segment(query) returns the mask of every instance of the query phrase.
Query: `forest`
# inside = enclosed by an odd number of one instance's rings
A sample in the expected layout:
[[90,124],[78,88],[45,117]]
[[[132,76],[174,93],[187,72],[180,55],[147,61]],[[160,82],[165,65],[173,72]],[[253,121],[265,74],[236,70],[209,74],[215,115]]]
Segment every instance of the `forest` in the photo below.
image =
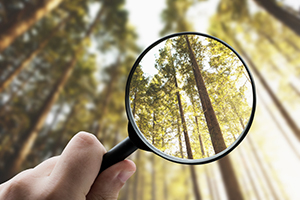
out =
[[[180,165],[163,159],[150,152],[138,150],[128,158],[135,162],[137,170],[121,190],[119,200],[211,200],[300,199],[299,187],[300,149],[300,26],[299,1],[289,0],[156,0],[150,1],[138,0],[0,0],[0,183],[4,182],[23,170],[33,167],[49,158],[60,154],[70,139],[78,132],[83,130],[94,134],[108,150],[127,137],[128,120],[125,109],[125,89],[127,78],[137,58],[146,47],[162,37],[172,33],[194,31],[211,35],[222,40],[235,49],[245,62],[254,77],[257,94],[257,107],[252,127],[243,142],[228,155],[217,161],[202,165]],[[146,54],[136,68],[130,86],[130,100],[131,112],[139,128],[151,144],[169,155],[185,159],[199,159],[214,155],[228,147],[237,139],[248,122],[253,103],[252,86],[248,72],[234,52],[211,38],[189,35],[185,37],[175,37],[161,43]]]
[[[249,119],[252,110],[253,94],[251,86],[251,81],[244,65],[234,52],[217,40],[197,35],[182,35],[165,41],[147,54],[142,58],[141,63],[136,69],[130,83],[130,98],[132,113],[139,129],[151,144],[161,151],[169,155],[181,158],[198,159],[209,157],[223,151],[232,144],[243,131]],[[153,56],[157,58],[151,63]]]

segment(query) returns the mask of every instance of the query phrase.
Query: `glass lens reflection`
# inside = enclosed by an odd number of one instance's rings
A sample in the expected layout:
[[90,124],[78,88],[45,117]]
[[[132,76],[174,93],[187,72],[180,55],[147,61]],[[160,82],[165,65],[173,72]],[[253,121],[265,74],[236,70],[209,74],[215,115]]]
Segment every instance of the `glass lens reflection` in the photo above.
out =
[[227,148],[237,139],[244,129],[251,115],[253,97],[252,94],[251,83],[248,73],[236,54],[223,44],[213,39],[197,35],[181,35],[165,40],[152,49],[144,56],[134,72],[130,85],[130,103],[133,116],[138,127],[148,141],[159,150],[171,156],[188,159],[199,159],[208,157],[220,152]]

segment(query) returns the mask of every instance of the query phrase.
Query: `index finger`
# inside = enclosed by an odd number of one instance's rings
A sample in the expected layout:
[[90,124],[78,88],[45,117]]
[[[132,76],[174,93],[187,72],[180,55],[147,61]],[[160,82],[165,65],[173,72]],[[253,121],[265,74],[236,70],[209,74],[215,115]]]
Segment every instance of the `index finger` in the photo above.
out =
[[86,195],[89,191],[93,183],[99,172],[103,156],[106,151],[103,146],[95,136],[89,133],[83,132],[78,132],[70,141],[64,150],[56,164],[50,176],[52,181],[54,181],[56,186],[60,188],[63,188],[80,193],[79,195]]

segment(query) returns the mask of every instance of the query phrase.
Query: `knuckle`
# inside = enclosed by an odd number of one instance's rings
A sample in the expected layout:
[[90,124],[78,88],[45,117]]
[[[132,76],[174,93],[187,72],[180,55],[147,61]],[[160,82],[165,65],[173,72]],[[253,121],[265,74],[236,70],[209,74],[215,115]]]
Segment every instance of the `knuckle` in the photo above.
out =
[[81,132],[77,133],[76,137],[78,137],[85,146],[93,148],[96,148],[98,152],[104,154],[102,153],[106,152],[105,148],[104,147],[97,138],[94,134],[88,133],[83,131],[79,131]]
[[76,137],[80,139],[81,141],[82,142],[83,142],[89,145],[92,145],[98,142],[98,140],[94,134],[93,136],[93,134],[82,131],[80,131],[80,132],[76,134]]
[[27,181],[24,180],[24,177],[21,178],[17,176],[16,177],[12,179],[8,182],[7,183],[5,187],[3,188],[1,197],[4,197],[4,199],[17,199],[24,198],[25,200],[25,194],[28,193],[28,189],[29,190]]

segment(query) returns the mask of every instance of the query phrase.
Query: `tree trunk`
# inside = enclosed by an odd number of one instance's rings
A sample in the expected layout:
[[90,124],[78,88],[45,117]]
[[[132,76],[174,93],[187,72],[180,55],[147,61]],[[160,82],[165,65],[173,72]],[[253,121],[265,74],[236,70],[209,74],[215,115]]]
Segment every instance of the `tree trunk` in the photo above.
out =
[[[190,188],[190,184],[188,183],[190,183],[190,179],[188,175],[185,173],[189,173],[188,171],[188,169],[189,171],[188,166],[181,165],[182,169],[182,175],[183,173],[185,177],[184,184],[186,188]],[[185,195],[184,199],[186,200],[190,200],[190,190],[188,189],[185,190]]]
[[37,4],[37,5],[33,7],[31,6],[25,8],[21,16],[16,20],[10,24],[6,27],[0,27],[0,53],[6,48],[19,36],[25,32],[33,25],[42,18],[48,13],[50,12],[59,5],[62,1],[63,0],[40,0]]
[[274,187],[272,183],[271,178],[269,176],[267,171],[270,171],[265,169],[265,167],[261,164],[266,161],[260,158],[257,152],[258,152],[258,149],[255,147],[254,142],[253,142],[251,137],[248,137],[248,140],[250,145],[251,151],[253,154],[256,160],[256,162],[259,166],[259,167],[262,171],[263,176],[266,182],[269,189],[270,189],[271,193],[275,200],[277,200],[281,199],[277,193],[277,191]]
[[[106,115],[108,109],[108,105],[110,101],[112,94],[112,90],[119,75],[118,68],[119,70],[120,62],[120,56],[117,60],[117,61],[111,68],[112,70],[110,74],[111,76],[111,78],[107,86],[104,96],[105,97],[102,103],[101,104],[101,112],[97,120],[98,120],[98,128],[96,133],[95,133],[99,138],[103,130],[102,121],[104,116]],[[100,11],[99,13],[101,13]],[[135,112],[135,109],[134,110]]]
[[300,52],[300,47],[298,46],[297,45],[294,41],[295,40],[291,40],[290,38],[285,38],[285,40],[283,41],[285,41],[292,47],[293,47],[294,50]]
[[48,153],[50,153],[52,149],[53,143],[49,143],[45,142],[55,127],[55,126],[57,123],[59,117],[63,110],[64,106],[63,102],[62,102],[60,103],[59,103],[58,107],[55,111],[54,116],[53,114],[53,119],[49,125],[43,130],[39,133],[41,133],[41,137],[37,138],[37,139],[34,144],[33,149],[34,147],[35,151],[31,151],[27,157],[29,158],[34,157],[35,157],[36,160],[35,165],[37,165],[40,163],[41,159],[43,160],[46,158],[52,157],[54,155],[52,154],[49,155]]
[[278,67],[273,61],[274,60],[269,59],[268,63],[269,62],[270,63],[272,70],[276,71],[279,75],[283,76],[283,73],[282,72]]
[[204,148],[201,136],[199,129],[199,124],[198,123],[197,116],[195,116],[195,120],[197,128],[198,133],[198,137],[200,146],[200,149],[202,154],[202,158],[207,157],[205,154]]
[[254,179],[254,178],[250,172],[252,170],[249,166],[245,159],[245,157],[247,157],[247,155],[244,155],[246,154],[242,152],[242,148],[241,148],[237,150],[242,161],[243,166],[246,172],[246,174],[254,191],[255,197],[255,199],[263,199],[263,198],[258,191],[257,185],[255,184]]
[[9,97],[6,102],[2,105],[0,107],[0,113],[2,113],[6,108],[7,106],[8,108],[9,104],[21,90],[23,90],[25,86],[26,86],[28,82],[32,80],[33,75],[35,72],[34,70],[29,73],[27,79],[23,81],[15,91],[12,91]]
[[[155,156],[153,153],[151,159],[152,165],[151,180],[152,180],[151,185],[152,186],[151,189],[151,194],[152,200],[156,200],[156,185],[155,181],[156,177],[156,169]],[[152,141],[152,145],[155,146],[155,141],[154,137],[155,127],[156,129],[155,124],[156,126],[155,119],[155,114],[153,111],[153,122],[152,126],[153,130]]]
[[198,184],[197,177],[195,169],[195,166],[191,165],[190,164],[189,169],[190,167],[191,177],[193,184],[194,198],[197,200],[201,200],[201,198]]
[[213,186],[211,174],[209,172],[207,168],[207,166],[205,166],[204,169],[205,176],[209,191],[211,197],[210,199],[214,200],[218,200],[218,198],[217,198],[215,193],[214,190],[215,189],[216,192],[216,188],[214,188],[214,184]]
[[53,155],[60,155],[61,151],[60,148],[63,148],[64,145],[63,140],[63,136],[67,130],[69,125],[72,118],[76,112],[77,101],[75,101],[71,106],[70,112],[68,114],[63,124],[63,125],[58,133],[58,135],[55,140],[54,146],[52,148]]
[[[197,175],[195,170],[195,166],[189,166],[191,175],[192,182],[193,184],[193,188],[194,196],[196,200],[201,200],[201,197],[199,188],[197,179]],[[178,119],[178,124],[179,138],[179,142],[180,152],[183,159],[183,157],[182,144],[180,131],[179,120],[179,116]],[[175,74],[175,84],[178,90],[177,80]],[[177,97],[179,97],[178,99],[180,100],[180,95],[178,91]],[[187,147],[187,153],[190,148],[190,150],[191,152],[191,148],[189,144],[189,149]],[[189,138],[184,140],[188,140],[189,143]],[[180,107],[181,103],[180,102],[179,107]],[[193,100],[192,103],[193,104],[194,104]],[[199,130],[198,128],[198,132],[199,134]],[[197,123],[197,118],[196,121]],[[179,102],[181,101],[177,101]],[[197,125],[198,127],[198,124]]]
[[26,158],[29,153],[31,148],[35,141],[39,132],[42,127],[51,108],[57,99],[61,91],[68,79],[71,74],[74,67],[75,67],[76,61],[76,57],[75,55],[73,59],[68,65],[60,79],[57,81],[52,90],[48,96],[40,110],[38,112],[36,116],[33,120],[32,124],[28,130],[23,134],[20,140],[20,141],[15,149],[15,156],[11,157],[12,161],[12,165],[7,169],[11,169],[10,170],[9,176],[10,176],[18,171],[21,167],[21,165]]
[[[49,36],[44,39],[41,43],[39,43],[38,47],[29,54],[16,68],[13,72],[8,75],[8,76],[4,81],[0,83],[0,93],[4,90],[19,73],[35,58],[44,48],[54,36],[57,32],[66,22],[68,18],[67,18],[57,25],[54,29],[50,34]],[[0,44],[1,46],[1,42]]]
[[300,96],[300,90],[291,82],[290,81],[289,85],[292,90],[296,93],[299,98]]
[[270,162],[265,162],[270,173],[273,175],[272,180],[276,181],[281,194],[282,194],[282,199],[289,199],[289,198],[285,190],[286,186],[285,188],[282,183],[279,179],[276,173],[278,172],[275,172],[273,167],[272,166]]
[[[259,71],[256,65],[252,61],[248,55],[241,46],[239,42],[233,37],[231,37],[234,45],[238,50],[242,56],[248,63],[250,67],[253,71],[256,76],[259,80],[271,98],[277,108],[292,131],[299,141],[300,141],[300,130],[297,125],[292,118],[283,105],[275,95],[270,87],[267,82]],[[229,32],[225,24],[222,23],[222,27],[224,32],[227,34],[229,34]]]
[[266,103],[260,94],[258,90],[257,92],[259,97],[261,97],[260,100],[264,108],[265,107],[267,111],[267,112],[275,124],[277,128],[282,134],[288,143],[291,149],[295,154],[298,158],[300,161],[300,152],[297,150],[289,137],[283,129],[280,122],[278,121],[270,109],[267,105]]
[[[164,187],[163,192],[164,196],[164,200],[168,200],[168,188],[167,179],[168,178],[164,177],[163,182],[163,189]],[[165,170],[164,173],[165,174],[166,174]]]
[[[188,156],[189,159],[193,159],[193,158],[190,142],[187,130],[186,122],[185,120],[184,113],[181,102],[181,98],[179,93],[178,91],[176,92],[179,108],[181,120],[183,126],[183,130],[186,146],[186,148]],[[177,83],[176,81],[176,86],[178,89]]]
[[[140,171],[141,170],[137,169],[134,176],[134,181],[133,190],[134,188],[133,195],[133,200],[138,200],[139,194],[138,195],[139,191],[139,177]],[[137,151],[135,155],[136,155],[136,157],[135,162],[137,166],[139,166],[140,160],[140,151]]]
[[219,189],[218,183],[217,183],[218,181],[216,179],[215,173],[214,173],[212,165],[210,166],[212,167],[208,167],[207,171],[213,187],[214,199],[217,200],[221,199]]
[[140,188],[141,188],[139,195],[138,200],[143,200],[145,195],[144,194],[145,183],[144,172],[142,169],[140,174],[141,176]]
[[[234,112],[239,120],[240,123],[242,127],[242,130],[239,132],[242,132],[245,128],[245,126],[242,118],[239,114],[234,104],[234,103],[231,102],[231,107],[233,108]],[[236,141],[236,138],[234,134],[233,135]]]
[[63,102],[61,102],[56,110],[52,121],[51,123],[44,132],[44,134],[47,138],[49,135],[49,134],[54,128],[57,123],[59,116],[62,113],[64,105]]
[[216,154],[226,149],[226,145],[216,116],[212,105],[209,96],[202,76],[194,53],[189,41],[188,36],[185,36],[189,51],[189,55],[192,63],[192,67],[196,82],[196,84],[200,98],[203,110],[207,124],[212,143]]
[[[177,91],[176,94],[177,97],[179,110],[181,121],[183,128],[184,137],[185,137],[186,148],[188,156],[189,159],[193,159],[193,155],[192,152],[189,138],[188,134],[187,127],[186,123],[183,109],[181,101],[181,97],[179,91]],[[177,90],[179,89],[177,81],[176,74],[174,66],[173,65],[174,76],[175,86]]]
[[217,161],[219,168],[221,172],[222,178],[225,186],[226,192],[228,196],[228,199],[233,200],[240,200],[244,199],[237,179],[232,165],[230,160],[228,156],[225,156]]
[[151,162],[152,160],[152,165],[151,180],[152,180],[151,185],[152,185],[151,190],[151,196],[152,198],[150,199],[155,200],[156,200],[156,181],[155,183],[156,177],[156,170],[155,163],[156,165],[155,160],[155,156],[153,153],[151,158],[152,158]]
[[106,5],[102,4],[100,9],[99,9],[95,18],[93,22],[90,26],[88,30],[86,32],[84,38],[88,38],[92,33],[96,27],[99,22],[99,21],[103,14],[105,10],[105,6]]
[[181,158],[184,158],[183,151],[182,143],[181,136],[180,123],[179,118],[180,118],[177,114],[177,122],[178,136],[179,145]]
[[207,157],[205,154],[204,148],[202,140],[201,135],[199,128],[198,118],[196,118],[201,116],[196,116],[196,112],[197,113],[195,109],[195,102],[192,94],[191,93],[190,98],[192,105],[195,117],[195,121],[197,129],[198,136],[200,147],[201,152],[202,154],[202,158]]
[[282,7],[278,6],[275,0],[254,0],[256,3],[262,7],[270,14],[278,20],[288,27],[293,31],[300,36],[300,21],[297,17],[283,9]]
[[268,39],[268,41],[281,55],[285,58],[287,62],[291,62],[293,60],[291,56],[290,55],[285,53],[285,51],[281,49],[278,43],[273,40],[270,36],[271,35],[268,35],[264,32],[260,30],[257,31],[260,33],[267,41]]

